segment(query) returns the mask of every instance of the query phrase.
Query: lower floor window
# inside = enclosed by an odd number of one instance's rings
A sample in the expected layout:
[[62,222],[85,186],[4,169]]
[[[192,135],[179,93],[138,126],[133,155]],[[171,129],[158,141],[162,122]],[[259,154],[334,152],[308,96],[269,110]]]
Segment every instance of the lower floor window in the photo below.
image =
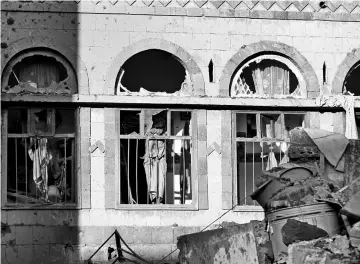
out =
[[157,109],[145,109],[141,110],[120,110],[119,157],[120,155],[120,204],[191,204],[193,200],[193,177],[192,173],[193,145],[192,112],[188,111]]
[[75,179],[74,175],[75,165],[75,111],[71,109],[37,108],[8,108],[7,118],[7,204],[40,204],[75,203]]
[[234,113],[235,123],[235,129],[236,146],[235,150],[236,162],[236,167],[235,171],[237,175],[237,201],[238,205],[259,205],[248,196],[256,190],[257,177],[261,175],[262,171],[267,171],[284,163],[289,162],[288,152],[290,139],[289,134],[290,130],[296,127],[307,127],[305,120],[306,113],[266,112],[241,112]]

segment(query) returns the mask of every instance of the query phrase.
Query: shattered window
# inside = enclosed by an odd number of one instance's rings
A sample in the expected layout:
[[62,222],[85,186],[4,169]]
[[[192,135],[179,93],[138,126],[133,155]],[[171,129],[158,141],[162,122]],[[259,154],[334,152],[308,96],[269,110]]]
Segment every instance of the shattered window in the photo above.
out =
[[350,70],[345,79],[343,89],[343,93],[346,94],[352,94],[359,97],[360,93],[359,81],[360,77],[360,63],[358,63]]
[[305,84],[301,76],[296,67],[289,68],[289,64],[288,60],[280,56],[274,55],[264,55],[250,60],[240,67],[233,78],[231,86],[231,96],[236,97],[257,95],[260,96],[272,96],[277,95],[299,97],[306,97],[306,93]]
[[75,204],[75,151],[75,109],[35,108],[8,108],[8,115],[7,138],[7,205],[38,205],[61,204]]
[[237,191],[237,201],[239,205],[259,205],[248,196],[255,191],[258,178],[263,171],[268,171],[281,164],[289,162],[288,152],[290,139],[289,134],[290,130],[296,127],[300,127],[305,128],[305,117],[306,113],[291,113],[281,112],[277,113],[267,112],[235,112],[235,122],[234,126],[236,138],[236,149],[235,153],[236,157]]
[[194,192],[193,187],[194,181],[191,168],[193,154],[192,117],[192,111],[184,110],[145,109],[141,110],[120,110],[120,129],[119,133],[120,145],[120,178],[119,182],[120,186],[120,204],[192,204]]
[[123,64],[119,71],[116,82],[115,87],[116,94],[131,93],[141,95],[149,95],[153,93],[159,93],[163,95],[191,95],[193,89],[189,74],[188,73],[179,59],[170,53],[160,50],[146,50],[134,55]]
[[67,61],[61,57],[49,51],[37,50],[22,53],[9,62],[5,69],[2,79],[2,91],[6,93],[53,94],[71,94],[77,92],[77,86],[76,77],[74,71]]

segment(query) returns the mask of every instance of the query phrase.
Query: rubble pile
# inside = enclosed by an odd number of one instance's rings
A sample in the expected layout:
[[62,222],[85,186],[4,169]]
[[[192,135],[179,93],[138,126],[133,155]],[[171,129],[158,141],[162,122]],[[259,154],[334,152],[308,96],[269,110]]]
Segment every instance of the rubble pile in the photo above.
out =
[[294,129],[290,133],[289,162],[262,173],[256,185],[258,189],[250,196],[264,208],[266,217],[263,225],[271,242],[273,253],[268,248],[266,242],[258,245],[258,252],[264,252],[265,257],[259,259],[259,263],[263,264],[274,263],[302,264],[319,263],[329,264],[346,263],[360,263],[359,251],[360,247],[360,140],[348,140],[343,135],[319,130],[312,130]]

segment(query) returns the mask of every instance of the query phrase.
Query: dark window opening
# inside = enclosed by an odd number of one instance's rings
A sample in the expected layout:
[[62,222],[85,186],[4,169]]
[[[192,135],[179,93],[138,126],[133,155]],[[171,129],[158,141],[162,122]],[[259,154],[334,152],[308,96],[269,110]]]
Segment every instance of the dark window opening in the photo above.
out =
[[119,72],[116,83],[116,87],[120,86],[125,87],[116,91],[126,91],[125,88],[130,92],[160,92],[173,93],[180,90],[185,80],[186,72],[184,67],[175,56],[167,52],[160,50],[156,50],[154,49],[141,52],[128,59],[121,68],[124,72],[123,75],[121,69]]
[[75,203],[75,113],[73,109],[30,108],[8,108],[7,162],[7,203],[12,204],[62,204]]
[[212,83],[214,82],[214,74],[213,70],[214,72],[214,67],[213,62],[211,59],[208,66],[209,74],[209,82]]
[[11,88],[19,84],[18,82],[27,83],[34,88],[46,88],[55,83],[55,84],[60,82],[64,80],[68,77],[66,68],[58,61],[54,58],[40,55],[33,55],[23,59],[14,66],[11,73],[10,73],[8,85]]
[[355,95],[356,96],[360,96],[360,88],[359,84],[360,76],[360,63],[359,63],[356,65],[350,70],[345,79],[343,90],[344,93],[349,92]]

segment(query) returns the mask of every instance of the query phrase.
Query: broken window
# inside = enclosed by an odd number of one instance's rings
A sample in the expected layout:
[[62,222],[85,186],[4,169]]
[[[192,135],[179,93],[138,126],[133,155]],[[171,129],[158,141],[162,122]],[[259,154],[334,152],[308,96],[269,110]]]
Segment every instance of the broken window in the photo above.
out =
[[19,93],[23,92],[28,93],[53,94],[69,94],[77,92],[76,86],[77,88],[76,78],[73,70],[67,61],[58,55],[49,51],[41,50],[33,50],[35,51],[24,52],[19,55],[9,62],[9,63],[6,67],[2,81],[2,91],[6,93]]
[[306,97],[306,92],[305,83],[298,69],[286,59],[277,55],[263,55],[250,60],[241,66],[234,76],[231,86],[231,97],[251,96],[255,95],[262,96],[272,96],[277,95],[299,97]]
[[360,96],[360,89],[359,85],[360,73],[360,63],[358,63],[350,70],[345,79],[343,88],[343,92],[344,94],[348,93],[352,94],[356,96]]
[[142,95],[148,95],[152,93],[161,93],[162,95],[177,94],[191,95],[193,89],[189,74],[188,73],[179,59],[170,53],[160,50],[151,50],[143,51],[133,56],[124,63],[118,74],[115,86],[116,94],[127,93],[136,93]]
[[120,204],[192,204],[194,195],[194,191],[193,187],[194,179],[192,171],[192,162],[194,150],[193,143],[193,112],[189,110],[142,109],[136,110],[125,110],[120,110],[119,139],[120,185]]
[[234,112],[235,124],[236,148],[235,153],[236,157],[237,189],[237,201],[238,205],[258,205],[256,201],[246,197],[255,191],[255,186],[258,176],[260,176],[262,171],[266,171],[278,166],[289,161],[288,153],[289,143],[289,131],[296,127],[305,127],[305,117],[306,113],[284,113],[280,112],[276,113],[266,112]]
[[75,204],[75,109],[51,108],[9,108],[7,114],[7,205],[22,205]]

